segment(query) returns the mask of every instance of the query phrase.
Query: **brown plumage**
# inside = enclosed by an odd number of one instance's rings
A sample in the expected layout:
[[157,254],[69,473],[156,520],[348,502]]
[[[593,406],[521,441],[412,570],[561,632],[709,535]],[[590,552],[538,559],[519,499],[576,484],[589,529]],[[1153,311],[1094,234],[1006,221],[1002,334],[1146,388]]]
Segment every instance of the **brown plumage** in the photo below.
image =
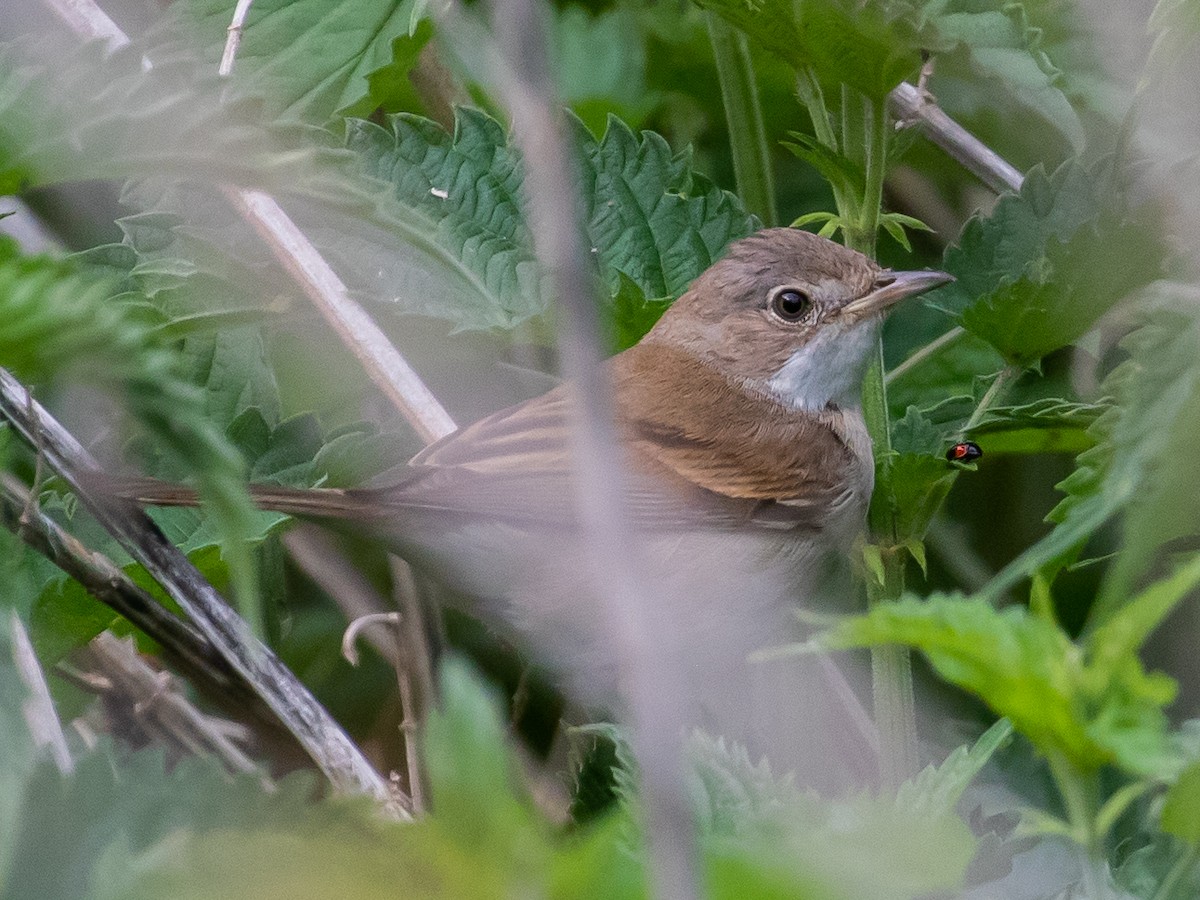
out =
[[[672,627],[670,651],[697,668],[697,691],[731,688],[749,650],[788,634],[794,602],[812,596],[824,558],[845,553],[862,525],[873,482],[872,455],[857,392],[883,316],[894,302],[948,280],[938,273],[888,273],[861,255],[803,231],[770,229],[733,244],[726,256],[703,273],[641,342],[610,361],[618,429],[630,477],[623,498],[656,587],[652,600]],[[336,518],[383,540],[414,562],[428,564],[456,589],[481,601],[475,611],[528,637],[551,662],[580,676],[589,696],[613,696],[615,679],[600,595],[577,536],[571,448],[571,391],[565,386],[488,417],[426,448],[391,486],[343,491],[254,487],[254,499],[263,507],[308,518]],[[122,493],[150,503],[194,503],[193,493],[145,481]]]

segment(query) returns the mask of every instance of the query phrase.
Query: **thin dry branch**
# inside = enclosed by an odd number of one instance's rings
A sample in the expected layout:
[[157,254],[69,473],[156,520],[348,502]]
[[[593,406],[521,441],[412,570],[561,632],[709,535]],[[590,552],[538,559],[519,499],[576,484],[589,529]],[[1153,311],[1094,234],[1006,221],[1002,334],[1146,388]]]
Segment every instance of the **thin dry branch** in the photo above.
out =
[[115,50],[130,44],[130,39],[112,19],[98,6],[91,0],[45,0],[48,7],[62,19],[67,26],[75,33],[90,38],[105,40],[110,50]]
[[458,430],[456,424],[415,372],[362,307],[349,298],[345,285],[304,234],[272,197],[260,191],[229,187],[224,190],[231,201],[268,245],[282,266],[302,288],[313,303],[359,360],[375,383],[400,411],[427,444]]
[[891,106],[900,126],[919,124],[930,139],[954,159],[978,177],[996,193],[1019,190],[1023,180],[1021,173],[945,113],[927,92],[904,81],[890,93]]
[[252,4],[253,0],[238,0],[230,25],[227,30],[227,39],[219,66],[219,75],[225,76],[231,73],[235,57],[240,44],[246,17]]
[[198,630],[174,616],[105,556],[89,549],[39,510],[26,487],[10,473],[0,476],[0,521],[23,541],[81,584],[89,593],[135,625],[162,646],[168,659],[214,693],[246,694],[244,685],[236,673]]
[[[427,443],[457,430],[454,421],[364,310],[350,298],[344,284],[312,244],[273,198],[259,191],[229,187],[225,190],[236,207],[268,244],[277,258],[360,361],[368,375]],[[129,39],[92,0],[42,0],[81,37],[106,39],[113,48],[128,45]]]
[[202,713],[181,692],[169,673],[152,668],[136,651],[132,639],[120,639],[104,631],[76,656],[83,669],[68,674],[73,682],[102,699],[106,712],[115,722],[124,723],[133,733],[191,755],[216,755],[231,774],[258,774],[265,789],[272,790],[273,784],[260,768],[236,743],[234,738],[245,741],[250,734],[235,723]]
[[89,489],[86,481],[100,470],[90,455],[6,370],[0,369],[0,412],[29,445],[36,448],[48,466],[60,476],[103,527],[162,585],[204,636],[274,712],[340,793],[363,793],[378,799],[391,814],[408,818],[397,805],[386,781],[374,770],[351,739],[288,668],[262,643],[177,547],[170,542],[144,512],[131,503],[101,497]]
[[429,649],[421,634],[423,623],[416,603],[405,603],[401,612],[389,608],[370,583],[340,552],[330,537],[315,526],[300,525],[283,536],[284,544],[297,566],[332,598],[350,623],[343,635],[342,654],[353,665],[358,665],[357,642],[362,637],[395,669],[401,706],[400,729],[403,739],[410,811],[418,815],[427,809],[418,753],[418,733],[433,692]]

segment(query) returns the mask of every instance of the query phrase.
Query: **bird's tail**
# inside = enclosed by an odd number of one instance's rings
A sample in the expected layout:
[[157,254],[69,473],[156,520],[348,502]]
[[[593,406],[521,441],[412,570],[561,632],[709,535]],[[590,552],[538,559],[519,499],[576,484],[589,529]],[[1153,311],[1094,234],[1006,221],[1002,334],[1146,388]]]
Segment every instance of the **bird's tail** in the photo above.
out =
[[[296,488],[267,484],[250,484],[247,489],[254,504],[260,509],[305,518],[357,519],[372,511],[362,492],[328,488]],[[98,487],[103,493],[149,506],[195,507],[200,505],[201,499],[197,489],[188,486],[150,478],[129,478],[113,479],[105,477]]]

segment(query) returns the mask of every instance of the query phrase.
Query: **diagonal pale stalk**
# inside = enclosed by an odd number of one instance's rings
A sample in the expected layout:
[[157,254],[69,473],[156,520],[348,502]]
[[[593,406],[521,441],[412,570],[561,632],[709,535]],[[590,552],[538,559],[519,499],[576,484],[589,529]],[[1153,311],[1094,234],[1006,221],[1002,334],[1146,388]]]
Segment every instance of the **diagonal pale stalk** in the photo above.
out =
[[734,28],[714,13],[708,11],[705,15],[722,95],[733,161],[737,191],[749,211],[758,216],[768,228],[778,223],[768,143],[746,34]]

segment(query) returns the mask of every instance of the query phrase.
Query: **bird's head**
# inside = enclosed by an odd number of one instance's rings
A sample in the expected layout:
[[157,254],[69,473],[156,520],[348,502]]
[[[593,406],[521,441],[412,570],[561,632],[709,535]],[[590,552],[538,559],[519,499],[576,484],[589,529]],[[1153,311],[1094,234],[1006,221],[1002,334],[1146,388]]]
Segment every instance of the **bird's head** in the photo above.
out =
[[816,235],[792,228],[771,228],[733,243],[725,256],[705,271],[663,316],[645,340],[666,343],[690,353],[747,388],[767,395],[792,408],[822,409],[831,403],[840,406],[854,404],[884,316],[896,303],[949,282],[953,277],[936,271],[893,271],[881,268],[866,256]]

